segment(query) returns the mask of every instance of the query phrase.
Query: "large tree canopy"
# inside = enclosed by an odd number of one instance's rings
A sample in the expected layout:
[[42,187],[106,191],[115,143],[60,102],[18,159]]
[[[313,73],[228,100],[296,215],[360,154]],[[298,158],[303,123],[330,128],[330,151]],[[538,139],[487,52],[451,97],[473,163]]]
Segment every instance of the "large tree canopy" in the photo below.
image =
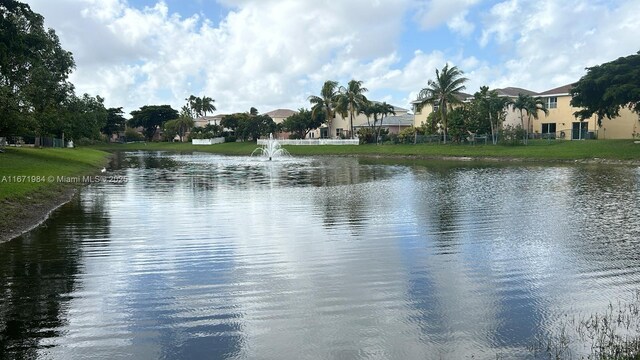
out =
[[291,133],[295,138],[304,139],[311,130],[319,128],[325,122],[325,114],[319,111],[314,114],[312,111],[302,108],[295,114],[290,116],[283,121],[281,125],[283,130]]
[[573,114],[583,120],[597,114],[599,124],[603,117],[611,118],[618,117],[621,107],[627,107],[640,115],[640,51],[637,54],[619,58],[613,61],[596,66],[587,68],[587,72],[573,87],[570,91],[572,96],[571,106],[583,108]]
[[170,105],[147,105],[149,106],[144,106],[137,110],[131,112],[132,117],[129,121],[129,125],[133,127],[143,127],[145,136],[148,140],[152,140],[157,129],[166,121],[177,119],[179,115],[177,110],[173,109]]
[[67,81],[68,76],[75,66],[71,53],[62,49],[58,37],[52,29],[45,30],[43,17],[32,11],[29,5],[13,0],[2,0],[0,6],[0,135],[15,135],[19,132],[24,132],[26,128],[31,129],[40,134],[54,134],[62,131],[59,119],[64,116],[59,112],[64,109],[64,104],[73,93],[73,85]]

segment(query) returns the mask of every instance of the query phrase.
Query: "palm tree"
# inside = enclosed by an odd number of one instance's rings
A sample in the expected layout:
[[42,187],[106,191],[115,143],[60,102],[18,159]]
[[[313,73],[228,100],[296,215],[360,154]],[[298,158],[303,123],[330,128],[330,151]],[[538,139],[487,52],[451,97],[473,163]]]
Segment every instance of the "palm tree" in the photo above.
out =
[[549,113],[544,102],[541,97],[530,97],[529,101],[527,105],[527,109],[528,118],[526,132],[526,137],[525,144],[527,144],[530,130],[531,118],[538,119],[538,111],[542,111],[546,117]]
[[312,105],[312,117],[317,116],[318,112],[324,113],[329,133],[329,138],[333,132],[332,127],[332,123],[335,118],[335,108],[338,92],[337,93],[338,83],[335,81],[327,80],[323,85],[320,96],[310,95],[308,99]]
[[499,133],[501,123],[504,119],[504,111],[506,107],[513,104],[513,101],[507,97],[500,97],[495,90],[489,90],[489,87],[485,86],[481,86],[480,91],[476,93],[474,97],[478,101],[483,113],[487,112],[489,119],[490,126],[492,137],[492,143],[496,146],[498,139],[498,131]]
[[[542,110],[546,117],[548,113],[544,101],[539,97],[533,97],[529,95],[523,94],[518,94],[518,98],[512,103],[514,110],[518,110],[520,114],[521,125],[525,132],[524,131],[523,143],[528,144],[529,130],[531,118],[538,119],[538,112]],[[524,115],[525,111],[527,114],[527,127],[524,126]]]
[[376,106],[376,113],[374,113],[374,125],[375,127],[375,122],[377,122],[376,115],[379,114],[381,115],[380,122],[377,131],[376,141],[379,141],[382,124],[385,116],[387,116],[391,114],[396,115],[394,106],[390,105],[385,102],[381,103],[378,103],[374,106]]
[[362,87],[362,81],[350,80],[346,87],[341,86],[339,89],[339,93],[337,101],[336,111],[343,115],[349,114],[349,132],[352,139],[354,138],[353,127],[353,118],[362,111],[368,101],[364,94],[369,89]]
[[206,116],[207,112],[213,112],[217,110],[214,104],[215,100],[209,97],[205,96],[201,97],[201,101],[203,116]]
[[466,89],[464,83],[469,80],[461,75],[464,73],[455,66],[450,68],[447,63],[440,72],[436,68],[436,81],[428,80],[428,86],[420,91],[418,98],[420,107],[428,103],[438,106],[443,124],[444,136],[444,143],[446,143],[447,117],[448,107],[455,104],[463,103],[457,96],[460,92]]
[[190,97],[186,99],[184,99],[188,102],[188,106],[192,109],[194,116],[198,117],[202,116],[203,112],[202,99],[193,95],[190,95]]

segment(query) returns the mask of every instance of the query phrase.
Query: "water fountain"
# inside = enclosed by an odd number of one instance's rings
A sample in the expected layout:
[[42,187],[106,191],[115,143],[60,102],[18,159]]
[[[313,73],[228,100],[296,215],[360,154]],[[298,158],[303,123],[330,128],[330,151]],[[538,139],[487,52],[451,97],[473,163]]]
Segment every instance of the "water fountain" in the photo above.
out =
[[271,161],[273,158],[280,157],[289,157],[290,155],[286,149],[282,148],[280,144],[277,140],[273,138],[273,134],[271,133],[268,140],[267,139],[266,144],[261,147],[257,148],[252,152],[251,156],[257,153],[259,155],[267,158]]

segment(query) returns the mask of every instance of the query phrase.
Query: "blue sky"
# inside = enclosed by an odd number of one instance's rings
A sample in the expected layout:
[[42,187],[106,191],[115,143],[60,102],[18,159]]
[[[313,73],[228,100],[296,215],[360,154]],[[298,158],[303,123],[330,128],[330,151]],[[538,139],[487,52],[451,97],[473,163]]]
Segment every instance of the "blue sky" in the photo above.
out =
[[45,16],[47,26],[56,30],[64,47],[74,53],[77,68],[71,78],[78,92],[103,95],[108,106],[123,106],[128,112],[147,104],[170,104],[178,109],[190,94],[212,96],[220,113],[246,111],[253,106],[264,112],[279,108],[308,107],[307,96],[318,93],[324,81],[330,79],[344,84],[351,79],[362,80],[370,98],[405,107],[446,62],[458,66],[468,77],[467,92],[473,93],[482,85],[493,87],[515,86],[537,91],[543,91],[578,80],[585,72],[584,68],[637,52],[640,48],[640,23],[636,19],[640,6],[638,0],[492,0],[347,0],[338,2],[326,0],[163,0],[27,0],[34,10]]

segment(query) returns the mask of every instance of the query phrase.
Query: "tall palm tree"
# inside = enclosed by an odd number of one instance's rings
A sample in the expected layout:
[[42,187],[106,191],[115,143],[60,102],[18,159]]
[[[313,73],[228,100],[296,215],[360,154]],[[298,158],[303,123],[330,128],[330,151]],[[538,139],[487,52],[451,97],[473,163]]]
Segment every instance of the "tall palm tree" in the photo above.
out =
[[337,102],[336,111],[343,115],[349,114],[349,132],[352,139],[354,138],[353,127],[353,118],[362,111],[368,101],[364,94],[369,89],[362,87],[362,81],[352,80],[348,82],[347,87],[340,86]]
[[[542,110],[546,117],[548,113],[544,101],[539,97],[533,97],[529,95],[523,94],[518,94],[518,98],[513,101],[512,106],[514,110],[518,110],[520,114],[521,125],[524,130],[523,144],[528,144],[529,130],[530,126],[531,118],[538,119],[538,112]],[[524,114],[527,113],[527,125],[525,128],[524,119],[525,119]]]
[[447,125],[447,112],[449,107],[454,104],[458,104],[463,102],[456,96],[462,91],[466,89],[464,83],[469,80],[463,76],[463,72],[454,65],[451,69],[447,63],[440,72],[436,68],[436,80],[429,80],[427,86],[420,91],[418,98],[420,107],[428,103],[438,105],[443,125],[444,144],[446,143]]
[[545,103],[541,97],[530,97],[529,101],[527,105],[527,112],[528,116],[527,118],[526,137],[525,144],[528,143],[528,140],[531,123],[531,119],[538,119],[539,117],[538,115],[539,111],[543,112],[546,117],[549,113]]
[[[388,104],[385,102],[381,103],[378,103],[374,106],[376,106],[376,114],[378,114],[381,116],[380,121],[380,123],[377,129],[377,134],[376,138],[378,142],[380,138],[380,134],[384,117],[392,114],[395,115],[395,109],[393,105]],[[377,120],[374,114],[374,126],[377,121]]]
[[207,112],[213,112],[217,110],[214,104],[215,100],[209,97],[205,96],[204,95],[201,99],[201,104],[202,108],[203,116],[207,116]]
[[338,84],[336,81],[328,80],[323,85],[320,96],[310,95],[308,99],[312,105],[312,117],[315,117],[320,112],[324,113],[329,133],[329,137],[331,137],[333,133],[332,125],[335,118],[335,111],[334,111],[336,104],[338,92]]
[[192,109],[194,116],[198,117],[202,116],[203,112],[202,99],[193,95],[190,95],[190,97],[186,99],[184,99],[188,102],[188,106]]

